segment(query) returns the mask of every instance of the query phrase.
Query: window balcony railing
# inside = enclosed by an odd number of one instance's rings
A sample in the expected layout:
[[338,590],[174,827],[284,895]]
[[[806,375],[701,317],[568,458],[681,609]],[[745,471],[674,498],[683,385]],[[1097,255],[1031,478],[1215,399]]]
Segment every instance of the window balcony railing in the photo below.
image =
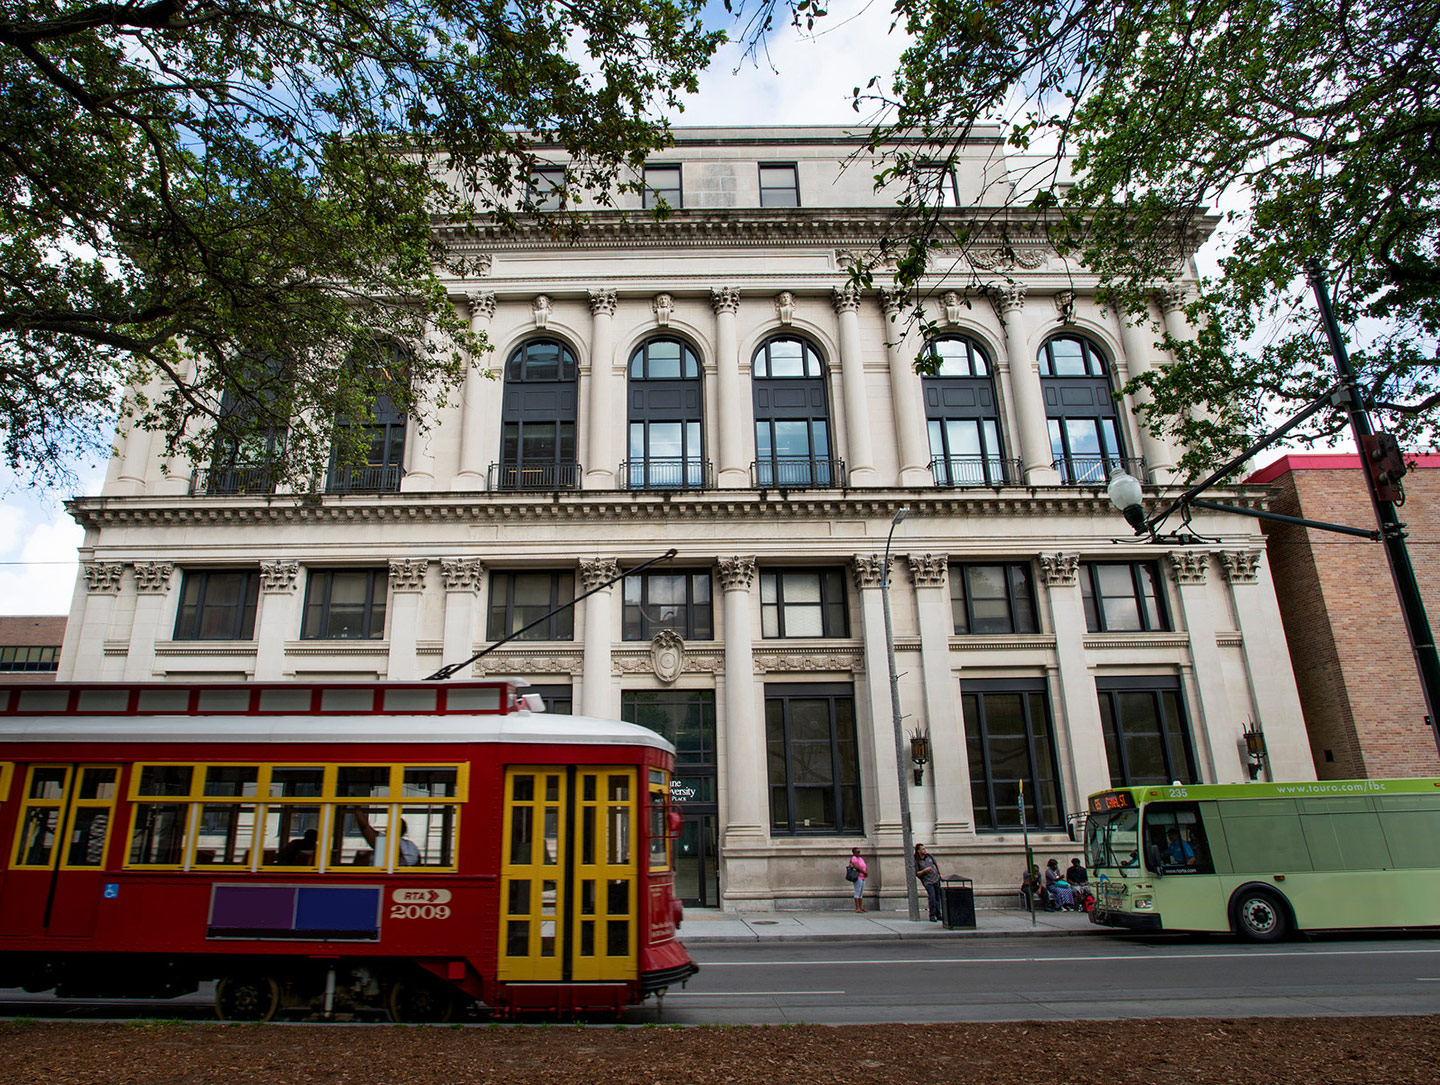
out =
[[489,490],[514,491],[542,491],[580,488],[582,469],[579,463],[548,464],[490,464],[487,482]]
[[327,475],[326,492],[330,494],[366,494],[399,492],[403,470],[397,465],[374,465],[361,467],[332,467]]
[[190,490],[191,495],[214,496],[218,495],[233,496],[252,494],[271,494],[275,490],[274,469],[266,463],[196,470],[192,475]]
[[757,488],[803,489],[808,488],[825,489],[846,487],[847,479],[845,465],[843,459],[823,459],[804,457],[771,457],[751,463],[751,484]]
[[622,461],[617,476],[620,488],[636,490],[702,490],[715,488],[711,461],[692,457],[651,458]]
[[1016,484],[1023,480],[1023,470],[1021,460],[1012,458],[977,456],[934,457],[930,463],[934,485],[941,487],[994,487]]
[[1117,467],[1134,476],[1143,479],[1145,470],[1143,457],[1093,456],[1072,456],[1055,460],[1051,465],[1059,473],[1061,483],[1066,485],[1107,486],[1110,474]]

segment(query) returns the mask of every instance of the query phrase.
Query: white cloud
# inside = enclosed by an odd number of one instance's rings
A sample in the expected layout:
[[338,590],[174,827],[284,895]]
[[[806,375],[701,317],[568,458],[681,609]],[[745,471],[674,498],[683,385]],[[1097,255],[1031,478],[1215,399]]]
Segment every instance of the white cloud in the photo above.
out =
[[[63,507],[66,495],[54,490],[28,489],[18,484],[11,473],[0,471],[0,580],[0,615],[68,614],[78,569],[76,552],[84,538],[84,530],[72,520]],[[77,493],[98,494],[104,475],[77,463]]]

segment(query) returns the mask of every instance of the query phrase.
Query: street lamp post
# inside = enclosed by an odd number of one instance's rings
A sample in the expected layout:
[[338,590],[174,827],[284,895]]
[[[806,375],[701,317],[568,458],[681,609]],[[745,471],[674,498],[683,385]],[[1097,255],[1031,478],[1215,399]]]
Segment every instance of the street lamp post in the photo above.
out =
[[908,507],[901,507],[894,515],[891,522],[883,558],[881,588],[896,758],[896,764],[902,834],[903,859],[905,865],[909,919],[916,922],[920,920],[919,902],[915,876],[914,848],[905,749],[889,594],[890,570],[890,551],[895,529],[908,515]]

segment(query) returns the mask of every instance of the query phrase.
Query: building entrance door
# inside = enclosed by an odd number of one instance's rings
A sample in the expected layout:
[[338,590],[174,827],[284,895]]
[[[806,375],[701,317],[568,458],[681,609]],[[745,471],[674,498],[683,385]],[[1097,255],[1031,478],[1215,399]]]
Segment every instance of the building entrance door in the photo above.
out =
[[691,813],[682,809],[682,820],[676,855],[676,893],[684,905],[692,907],[715,907],[719,905],[717,847],[717,815],[713,813]]

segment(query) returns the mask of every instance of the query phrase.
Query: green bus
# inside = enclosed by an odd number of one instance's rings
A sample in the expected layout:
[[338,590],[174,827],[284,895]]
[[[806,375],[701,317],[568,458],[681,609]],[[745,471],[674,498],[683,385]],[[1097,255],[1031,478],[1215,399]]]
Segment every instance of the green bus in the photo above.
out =
[[1214,785],[1153,785],[1115,789],[1091,795],[1085,827],[1085,850],[1095,902],[1091,922],[1140,931],[1233,932],[1252,941],[1276,941],[1295,931],[1383,928],[1440,927],[1440,778]]

